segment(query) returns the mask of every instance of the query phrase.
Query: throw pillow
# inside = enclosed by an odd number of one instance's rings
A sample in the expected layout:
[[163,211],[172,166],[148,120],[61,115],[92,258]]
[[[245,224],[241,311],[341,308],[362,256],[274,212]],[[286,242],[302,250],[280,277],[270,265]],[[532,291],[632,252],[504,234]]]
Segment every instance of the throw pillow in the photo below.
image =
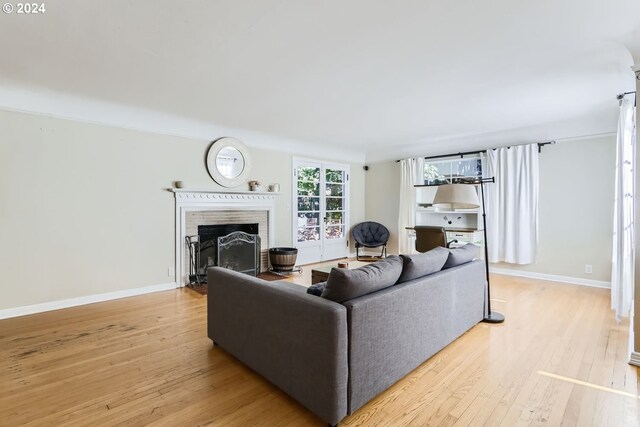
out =
[[402,271],[402,261],[400,256],[392,255],[384,259],[368,265],[355,269],[345,269],[333,268],[330,273],[324,290],[321,296],[330,300],[341,303],[394,285],[397,281]]
[[424,253],[405,255],[400,255],[403,261],[403,268],[398,283],[401,283],[428,275],[440,271],[443,267],[449,256],[449,250],[443,247],[437,247]]
[[449,249],[449,254],[447,260],[444,265],[442,269],[446,269],[470,262],[477,257],[479,250],[479,246],[469,243],[461,247],[453,249]]
[[324,291],[326,284],[326,282],[319,282],[308,287],[306,291],[306,293],[317,296],[321,296],[323,291]]

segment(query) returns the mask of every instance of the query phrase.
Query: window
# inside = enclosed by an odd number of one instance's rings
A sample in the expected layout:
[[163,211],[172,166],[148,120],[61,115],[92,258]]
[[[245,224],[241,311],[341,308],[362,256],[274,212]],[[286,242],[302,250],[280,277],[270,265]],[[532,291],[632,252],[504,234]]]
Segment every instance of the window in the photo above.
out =
[[431,161],[425,161],[424,172],[424,185],[435,185],[458,182],[461,178],[469,178],[482,177],[482,162],[480,157],[475,157],[471,158],[455,159]]

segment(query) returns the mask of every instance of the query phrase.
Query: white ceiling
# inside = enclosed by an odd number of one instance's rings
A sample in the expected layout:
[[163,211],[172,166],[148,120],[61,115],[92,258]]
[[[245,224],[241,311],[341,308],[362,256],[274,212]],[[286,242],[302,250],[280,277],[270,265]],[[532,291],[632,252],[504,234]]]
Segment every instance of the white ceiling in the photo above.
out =
[[631,52],[640,52],[640,0],[437,1],[325,0],[132,1],[128,0],[58,0],[46,3],[45,15],[0,15],[0,107],[212,139],[227,131],[240,135],[248,145],[259,145],[258,139],[277,145],[315,144],[327,154],[331,146],[365,154],[369,161],[614,132],[617,124],[617,93],[634,90]]

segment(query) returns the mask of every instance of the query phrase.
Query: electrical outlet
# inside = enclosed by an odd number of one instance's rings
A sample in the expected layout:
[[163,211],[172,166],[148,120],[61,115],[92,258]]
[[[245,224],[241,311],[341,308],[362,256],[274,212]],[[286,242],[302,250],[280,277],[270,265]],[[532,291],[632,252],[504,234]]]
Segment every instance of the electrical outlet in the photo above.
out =
[[593,272],[593,266],[589,264],[586,264],[585,267],[585,273],[588,274],[592,274]]
[[169,267],[168,270],[168,275],[169,277],[173,277],[175,275],[175,271],[173,267]]

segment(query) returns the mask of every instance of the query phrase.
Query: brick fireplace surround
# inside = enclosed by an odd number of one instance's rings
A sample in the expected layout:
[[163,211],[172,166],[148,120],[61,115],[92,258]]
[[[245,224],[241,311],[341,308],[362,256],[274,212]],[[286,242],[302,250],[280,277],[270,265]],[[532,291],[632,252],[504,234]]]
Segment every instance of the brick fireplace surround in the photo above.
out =
[[188,250],[184,240],[187,235],[198,234],[193,232],[200,225],[205,225],[254,222],[260,223],[259,234],[262,239],[262,254],[263,266],[267,266],[266,261],[268,248],[274,246],[275,238],[275,197],[277,193],[253,192],[222,192],[203,190],[173,189],[175,197],[176,239],[175,281],[178,287],[185,286],[188,282]]

